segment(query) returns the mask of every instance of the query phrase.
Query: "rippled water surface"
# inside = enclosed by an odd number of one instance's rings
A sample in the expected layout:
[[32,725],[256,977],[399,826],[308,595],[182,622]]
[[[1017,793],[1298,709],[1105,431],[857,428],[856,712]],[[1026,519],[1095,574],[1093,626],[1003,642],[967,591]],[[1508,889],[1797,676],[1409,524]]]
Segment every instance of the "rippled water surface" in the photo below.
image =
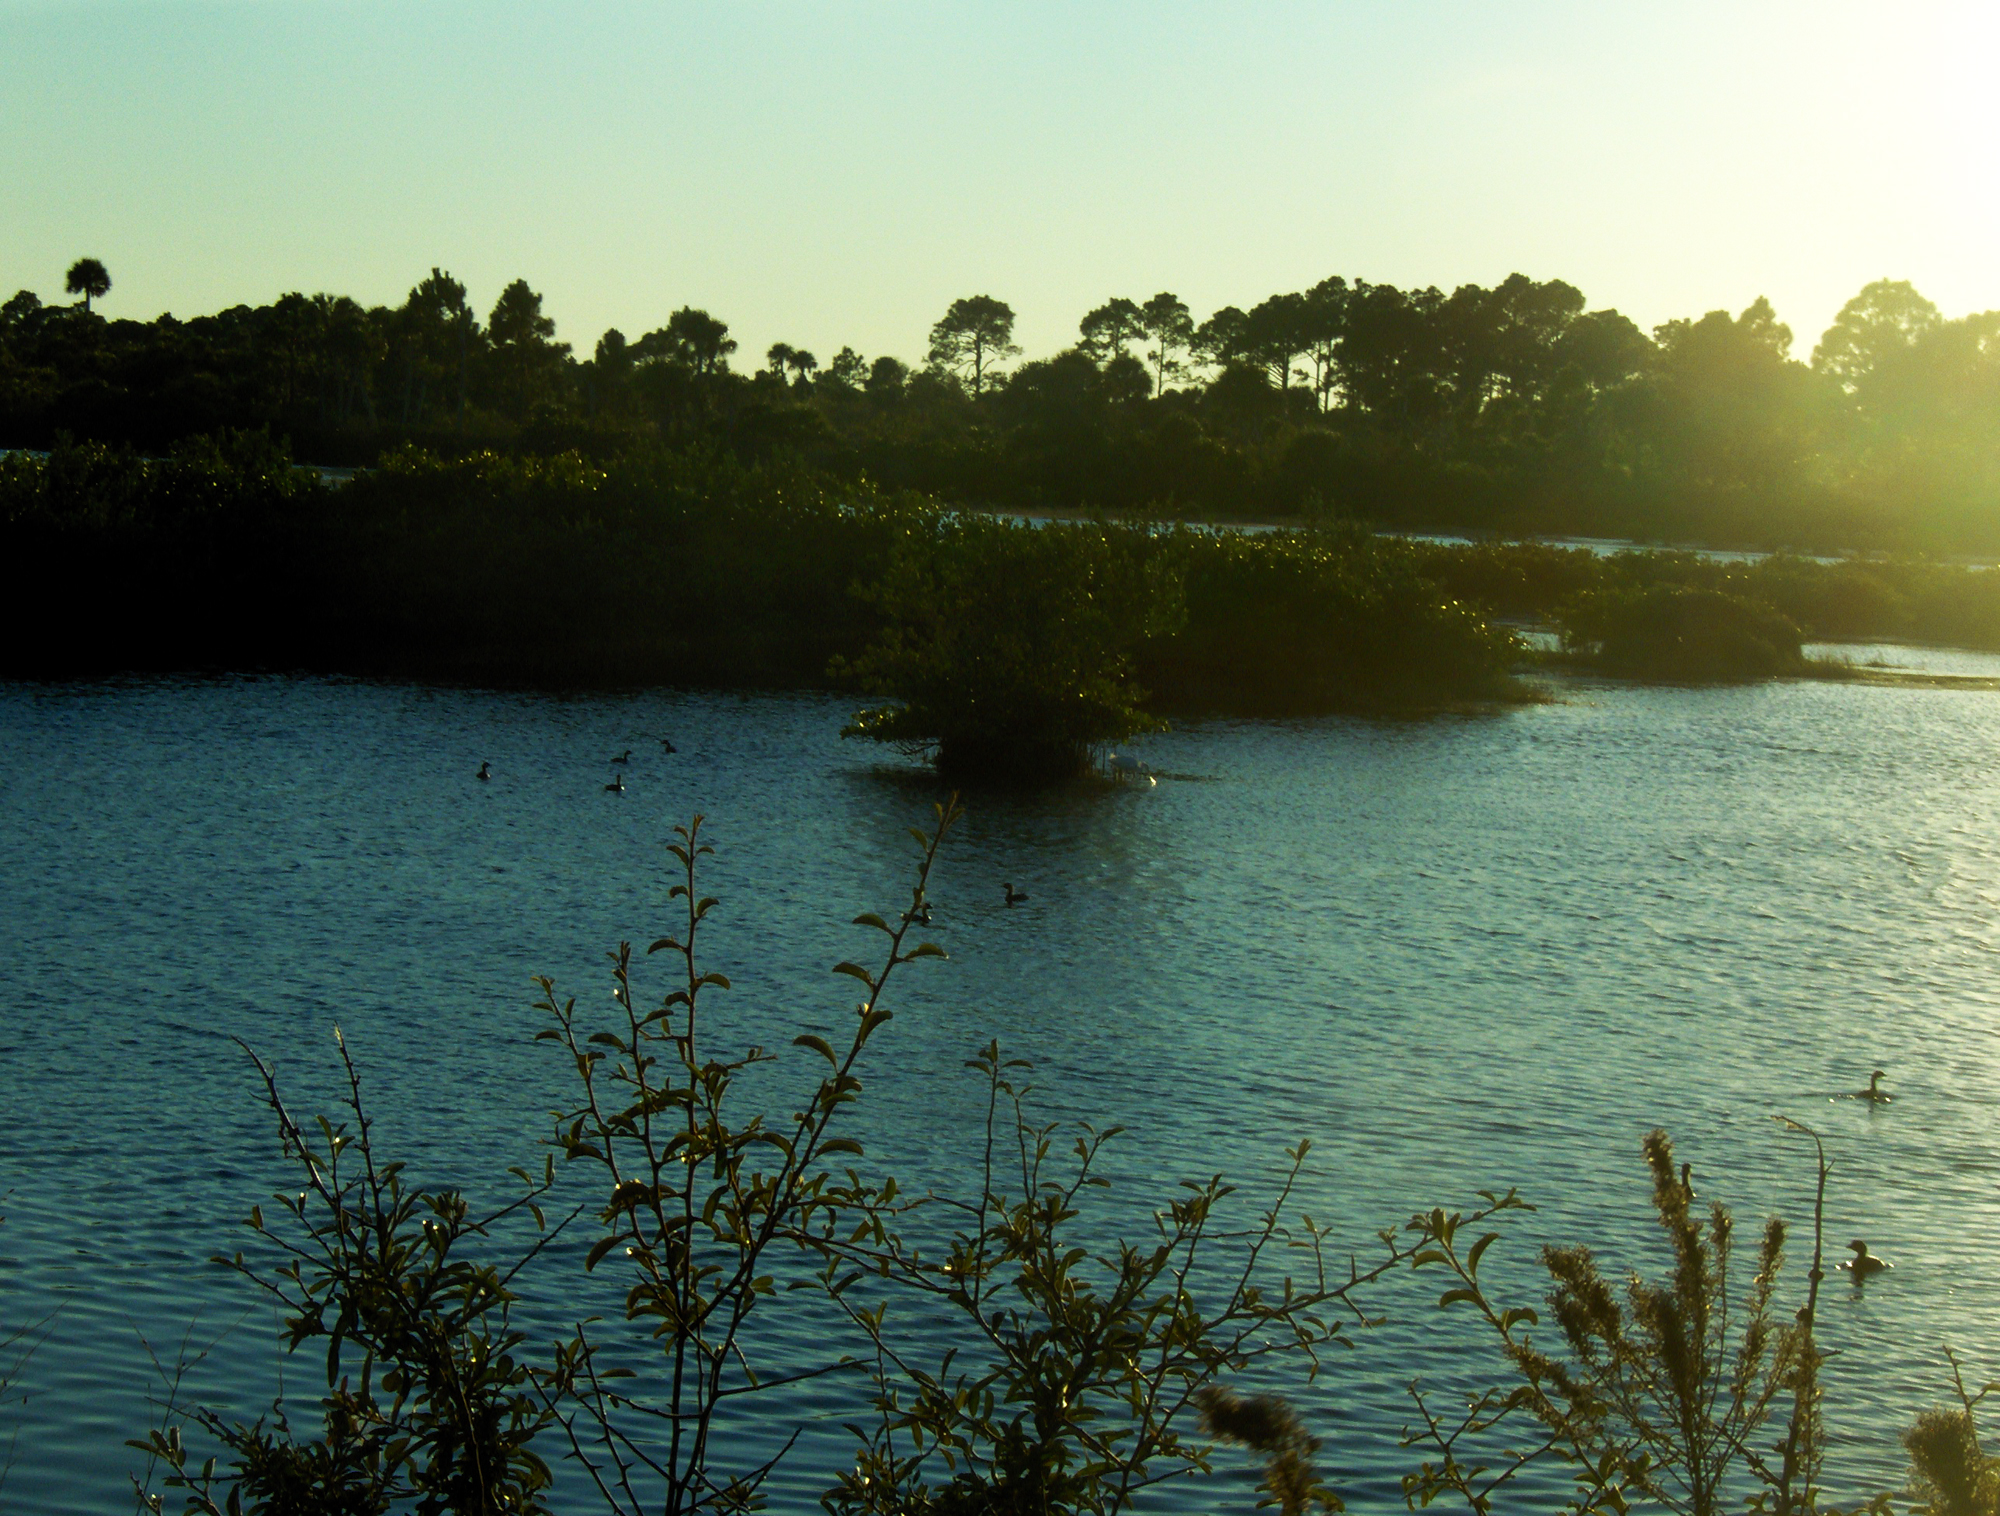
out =
[[[977,1139],[978,1090],[959,1065],[991,1035],[1032,1059],[1051,1114],[1126,1124],[1111,1201],[1135,1228],[1175,1179],[1221,1170],[1255,1185],[1274,1174],[1286,1141],[1313,1137],[1307,1206],[1363,1251],[1378,1225],[1514,1184],[1538,1205],[1491,1255],[1504,1283],[1531,1300],[1536,1245],[1587,1240],[1613,1263],[1658,1266],[1637,1144],[1652,1125],[1669,1127],[1704,1191],[1750,1215],[1810,1213],[1810,1152],[1770,1118],[1786,1113],[1819,1126],[1834,1158],[1829,1237],[1865,1236],[1898,1267],[1861,1296],[1836,1280],[1822,1310],[1837,1493],[1896,1483],[1895,1432],[1945,1388],[1942,1342],[2000,1372],[2000,1076],[1993,1056],[2000,872],[2000,694],[1801,683],[1716,691],[1575,687],[1556,702],[1471,720],[1217,724],[1150,739],[1157,789],[978,800],[946,848],[933,893],[949,962],[909,973],[867,1091],[872,1158],[922,1181],[958,1176]],[[54,1313],[28,1374],[4,1508],[33,1514],[123,1510],[156,1379],[146,1354],[190,1359],[189,1390],[246,1414],[283,1379],[309,1400],[318,1370],[280,1361],[270,1311],[206,1259],[283,1176],[237,1035],[274,1059],[300,1107],[329,1101],[336,1023],[358,1053],[386,1142],[422,1175],[504,1195],[506,1164],[532,1160],[565,1079],[536,1030],[529,976],[542,971],[610,1009],[603,951],[666,927],[662,844],[672,823],[704,810],[714,844],[712,964],[733,977],[728,1015],[764,1042],[834,1024],[849,1003],[827,966],[868,946],[849,918],[906,900],[911,826],[938,797],[923,779],[837,737],[844,707],[824,698],[656,694],[570,700],[277,678],[0,689],[0,1212],[0,1327]],[[1295,1397],[1328,1440],[1323,1462],[1356,1511],[1398,1510],[1407,1380],[1475,1371],[1470,1325],[1398,1285],[1377,1300],[1387,1319]],[[827,1388],[801,1407],[817,1419],[773,1505],[808,1511],[852,1407]],[[1898,1098],[1883,1110],[1832,1097],[1881,1067]],[[527,1320],[552,1333],[576,1300],[542,1280]],[[1249,1510],[1248,1489],[1227,1482],[1182,1507]],[[623,796],[604,793],[610,753],[635,749]]]

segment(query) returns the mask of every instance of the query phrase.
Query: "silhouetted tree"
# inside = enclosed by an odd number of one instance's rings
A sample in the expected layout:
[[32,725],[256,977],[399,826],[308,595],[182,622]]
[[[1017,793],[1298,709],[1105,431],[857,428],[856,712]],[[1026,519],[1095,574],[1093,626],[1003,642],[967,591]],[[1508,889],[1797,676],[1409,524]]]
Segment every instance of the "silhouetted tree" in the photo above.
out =
[[1079,323],[1080,346],[1100,366],[1123,352],[1129,343],[1144,336],[1146,330],[1141,309],[1130,300],[1120,297],[1111,300],[1085,315]]
[[467,380],[475,342],[479,336],[477,319],[467,301],[465,285],[435,266],[429,276],[412,289],[403,307],[396,313],[395,336],[403,379],[402,419],[407,425],[426,414],[433,389],[454,388],[458,414],[462,419],[467,397]]
[[1571,322],[1558,341],[1555,356],[1560,366],[1574,369],[1590,386],[1603,390],[1635,378],[1644,372],[1655,354],[1654,344],[1630,319],[1614,309],[1584,313]]
[[1202,363],[1224,370],[1232,366],[1250,360],[1250,343],[1247,317],[1241,309],[1232,305],[1219,308],[1192,333],[1191,350]]
[[883,402],[901,398],[909,377],[909,367],[891,355],[877,357],[870,366],[864,387],[870,397]]
[[1849,394],[1860,394],[1883,368],[1892,366],[1923,338],[1943,324],[1936,306],[1918,293],[1908,281],[1879,280],[1870,284],[1848,301],[1813,351],[1811,367],[1837,381]]
[[933,368],[967,379],[974,398],[982,393],[989,371],[999,362],[1022,351],[1011,341],[1015,314],[1005,303],[984,294],[955,300],[931,332],[929,360]]
[[1308,302],[1303,294],[1294,293],[1271,296],[1252,309],[1245,319],[1242,331],[1243,357],[1265,364],[1280,390],[1288,389],[1294,372],[1293,361],[1309,344],[1307,329]]
[[630,377],[636,360],[633,348],[619,329],[609,328],[598,340],[584,380],[588,399],[592,410],[599,414],[615,414],[625,410],[628,400]]
[[1329,409],[1332,395],[1338,385],[1337,355],[1344,324],[1348,288],[1345,279],[1335,276],[1320,282],[1307,291],[1296,314],[1296,335],[1303,345],[1301,350],[1312,366],[1312,389],[1321,411]]
[[843,392],[850,392],[858,389],[865,383],[869,370],[865,359],[850,346],[843,346],[827,366],[821,377],[821,384]]
[[94,299],[103,297],[111,287],[112,281],[104,264],[98,258],[79,258],[69,269],[66,278],[66,293],[83,296],[87,313]]
[[1345,399],[1383,427],[1413,430],[1440,412],[1446,359],[1438,317],[1446,298],[1435,287],[1411,292],[1357,280],[1345,299],[1343,329],[1336,364]]
[[1188,307],[1175,294],[1161,291],[1139,308],[1143,334],[1154,345],[1146,358],[1153,366],[1155,395],[1163,394],[1168,375],[1179,377],[1184,368],[1177,355],[1187,353],[1194,336],[1194,326]]
[[728,356],[737,349],[738,343],[729,336],[727,324],[699,309],[684,307],[671,316],[664,331],[668,347],[673,357],[686,364],[699,376],[707,377],[726,371]]
[[490,316],[488,331],[498,407],[515,420],[524,419],[537,404],[553,397],[569,348],[553,341],[555,322],[542,313],[542,297],[519,278],[505,287]]
[[1790,475],[1809,448],[1813,421],[1809,370],[1789,357],[1792,335],[1762,296],[1735,318],[1716,310],[1695,321],[1675,320],[1656,328],[1659,351],[1647,404],[1637,417],[1677,477],[1708,487],[1769,489]]

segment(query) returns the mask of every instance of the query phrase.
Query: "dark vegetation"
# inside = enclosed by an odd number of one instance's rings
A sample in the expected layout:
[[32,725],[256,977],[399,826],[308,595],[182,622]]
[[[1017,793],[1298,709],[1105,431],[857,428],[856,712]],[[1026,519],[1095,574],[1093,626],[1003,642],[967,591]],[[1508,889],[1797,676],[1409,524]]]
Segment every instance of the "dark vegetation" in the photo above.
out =
[[[756,376],[733,373],[727,324],[689,308],[631,344],[609,332],[588,361],[574,361],[526,284],[511,284],[482,325],[457,283],[435,269],[395,311],[301,295],[192,322],[107,322],[94,310],[110,274],[88,258],[70,271],[76,307],[18,296],[0,312],[0,438],[51,445],[0,456],[0,543],[16,579],[0,619],[0,673],[61,674],[138,667],[294,667],[506,682],[844,685],[869,701],[849,730],[923,753],[954,777],[1042,779],[1080,773],[1100,749],[1173,714],[1423,710],[1508,697],[1522,650],[1506,618],[1557,626],[1569,654],[1613,675],[1666,680],[1748,679],[1803,672],[1802,638],[1895,637],[2000,647],[2000,579],[1927,560],[1719,563],[1676,552],[1612,557],[1525,545],[1446,546],[1382,538],[1378,525],[1592,529],[1766,540],[1999,546],[2000,315],[1947,324],[1906,285],[1874,284],[1854,301],[1803,366],[1767,307],[1666,325],[1651,340],[1558,282],[1413,293],[1337,280],[1196,324],[1175,297],[1110,302],[1084,317],[1074,350],[1013,368],[1012,311],[986,295],[956,301],[936,325],[924,370],[844,351],[828,366],[783,343]],[[1031,528],[954,502],[1273,514],[1297,529],[1256,535],[1154,527],[1103,515]],[[346,482],[291,466],[292,448],[370,465]]]
[[890,702],[862,713],[856,728],[933,754],[951,771],[1041,777],[1076,771],[1091,750],[1174,710],[1403,708],[1502,695],[1515,642],[1420,576],[1410,547],[1353,530],[1256,539],[1092,522],[1037,527],[945,510],[923,497],[839,484],[790,458],[752,465],[709,449],[651,449],[608,462],[483,453],[452,461],[406,449],[344,486],[292,469],[262,434],[236,434],[223,442],[189,441],[161,460],[84,444],[0,459],[0,539],[20,586],[0,613],[0,645],[10,672],[53,673],[139,666],[296,666],[502,680],[822,684],[835,677]]
[[315,465],[371,465],[412,443],[442,455],[578,452],[599,462],[653,446],[699,444],[750,465],[792,454],[834,478],[987,506],[1286,519],[1326,515],[1386,528],[1585,535],[1822,550],[2000,552],[2000,311],[1949,321],[1907,283],[1879,280],[1854,297],[1803,362],[1769,304],[1664,323],[1649,334],[1559,279],[1409,290],[1339,277],[1199,321],[1175,295],[1110,300],[1082,317],[1073,348],[1021,363],[1011,308],[989,295],[956,300],[936,324],[922,365],[843,349],[827,361],[784,341],[745,364],[725,320],[685,307],[635,339],[607,330],[586,357],[558,339],[537,293],[517,279],[482,318],[462,284],[435,268],[394,308],[302,292],[193,319],[108,320],[94,304],[111,289],[108,271],[88,258],[69,271],[74,304],[48,305],[26,290],[0,305],[0,446],[49,447],[60,434],[164,453],[185,438],[232,429],[267,430]]
[[[1751,1264],[1737,1262],[1735,1219],[1719,1201],[1700,1213],[1664,1132],[1643,1148],[1668,1268],[1658,1279],[1610,1273],[1586,1247],[1543,1248],[1547,1293],[1540,1307],[1502,1302],[1482,1273],[1505,1226],[1533,1208],[1509,1191],[1467,1212],[1423,1211],[1352,1253],[1295,1210],[1308,1143],[1291,1149],[1272,1189],[1251,1214],[1222,1176],[1197,1176],[1137,1213],[1118,1211],[1098,1160],[1120,1132],[1040,1124],[1023,1062],[988,1044],[969,1063],[987,1096],[986,1158],[967,1189],[904,1190],[871,1170],[850,1118],[894,1033],[884,990],[906,964],[943,955],[912,937],[949,810],[923,844],[908,912],[856,919],[884,940],[870,964],[839,964],[864,994],[837,1031],[801,1030],[785,1056],[732,1041],[716,998],[731,987],[695,946],[716,901],[701,895],[700,818],[671,847],[680,920],[646,952],[668,954],[667,989],[649,993],[630,944],[614,954],[609,1026],[543,981],[544,1037],[575,1071],[571,1097],[538,1164],[514,1169],[521,1196],[481,1219],[458,1191],[416,1185],[376,1144],[351,1060],[345,1121],[308,1128],[290,1115],[268,1070],[258,1069],[296,1185],[248,1216],[253,1249],[218,1260],[276,1298],[287,1349],[323,1362],[324,1390],[312,1425],[281,1407],[255,1420],[169,1401],[139,1448],[141,1508],[216,1516],[376,1516],[394,1510],[473,1516],[546,1511],[555,1463],[579,1475],[578,1508],[669,1516],[752,1510],[798,1436],[786,1390],[809,1380],[852,1403],[852,1459],[816,1473],[833,1516],[1113,1516],[1154,1485],[1210,1475],[1224,1443],[1256,1455],[1266,1502],[1287,1516],[1342,1507],[1314,1465],[1320,1442],[1279,1392],[1322,1371],[1322,1354],[1374,1325],[1382,1283],[1410,1269],[1439,1279],[1438,1306],[1476,1315],[1494,1342],[1477,1390],[1448,1398],[1411,1384],[1409,1503],[1485,1516],[1566,1487],[1561,1511],[1828,1516],[1818,1320],[1828,1159],[1813,1133],[1818,1162],[1811,1267],[1788,1299],[1783,1223],[1765,1223]],[[1958,1410],[1924,1412],[1910,1432],[1912,1513],[1987,1516],[2000,1486],[1961,1378]],[[608,1306],[563,1343],[532,1345],[509,1321],[521,1296],[542,1289]],[[753,1317],[816,1312],[817,1363],[762,1363]],[[761,1423],[770,1455],[721,1434],[723,1410]],[[791,1100],[751,1069],[777,1061],[805,1073]],[[606,1289],[550,1272],[577,1259]]]
[[45,676],[127,669],[292,668],[503,682],[838,686],[869,700],[851,730],[925,753],[958,778],[1046,778],[1080,771],[1095,750],[1174,715],[1416,711],[1514,697],[1522,649],[1508,621],[1559,627],[1570,652],[1615,675],[1668,680],[1750,679],[1801,672],[1800,639],[1885,638],[2000,648],[2000,574],[1923,559],[1719,561],[1686,552],[1597,553],[1525,543],[1447,544],[1382,536],[1342,522],[1257,534],[1093,519],[1032,525],[834,478],[789,454],[754,463],[705,443],[638,448],[612,459],[487,452],[449,458],[405,446],[345,484],[297,468],[264,432],[186,439],[161,458],[89,443],[0,457],[0,543],[15,584],[0,610],[0,673]]

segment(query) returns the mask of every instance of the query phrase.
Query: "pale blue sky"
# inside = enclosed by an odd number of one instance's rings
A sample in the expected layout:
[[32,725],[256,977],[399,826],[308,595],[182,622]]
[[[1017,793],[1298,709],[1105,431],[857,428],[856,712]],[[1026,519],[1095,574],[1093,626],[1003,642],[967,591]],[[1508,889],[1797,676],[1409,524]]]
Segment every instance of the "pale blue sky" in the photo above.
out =
[[729,320],[748,357],[780,338],[828,357],[842,344],[920,359],[929,325],[955,295],[986,292],[1012,303],[1031,354],[1066,345],[1082,312],[1111,295],[1176,290],[1200,315],[1338,273],[1406,285],[1491,283],[1514,271],[1566,279],[1645,324],[1770,296],[1806,350],[1842,302],[1870,278],[1910,278],[1952,315],[2000,305],[2000,18],[1971,0],[1682,0],[1678,3],[1106,3],[534,4],[0,0],[0,294],[25,286],[52,300],[74,256],[103,257],[116,280],[105,313],[148,318],[325,289],[394,304],[435,263],[463,278],[483,313],[508,279],[526,276],[582,354],[608,324],[635,336],[689,303]]

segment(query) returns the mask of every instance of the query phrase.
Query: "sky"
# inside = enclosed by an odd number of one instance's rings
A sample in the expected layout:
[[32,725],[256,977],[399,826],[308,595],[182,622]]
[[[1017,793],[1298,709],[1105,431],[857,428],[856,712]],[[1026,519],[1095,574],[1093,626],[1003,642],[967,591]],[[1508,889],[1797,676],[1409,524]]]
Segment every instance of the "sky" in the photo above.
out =
[[526,278],[582,356],[609,325],[635,337],[689,304],[726,319],[751,367],[771,342],[922,360],[929,328],[955,296],[988,293],[1011,304],[1031,356],[1068,346],[1083,312],[1113,296],[1177,292],[1198,317],[1339,274],[1412,287],[1560,277],[1645,325],[1770,297],[1805,353],[1845,300],[1871,279],[1909,278],[1950,316],[2000,306],[2000,6],[1963,0],[1490,0],[909,3],[594,3],[95,0],[0,0],[0,286],[59,300],[69,262],[94,255],[112,272],[108,317],[188,316],[301,289],[396,305],[434,264],[462,279],[482,313],[511,279]]

